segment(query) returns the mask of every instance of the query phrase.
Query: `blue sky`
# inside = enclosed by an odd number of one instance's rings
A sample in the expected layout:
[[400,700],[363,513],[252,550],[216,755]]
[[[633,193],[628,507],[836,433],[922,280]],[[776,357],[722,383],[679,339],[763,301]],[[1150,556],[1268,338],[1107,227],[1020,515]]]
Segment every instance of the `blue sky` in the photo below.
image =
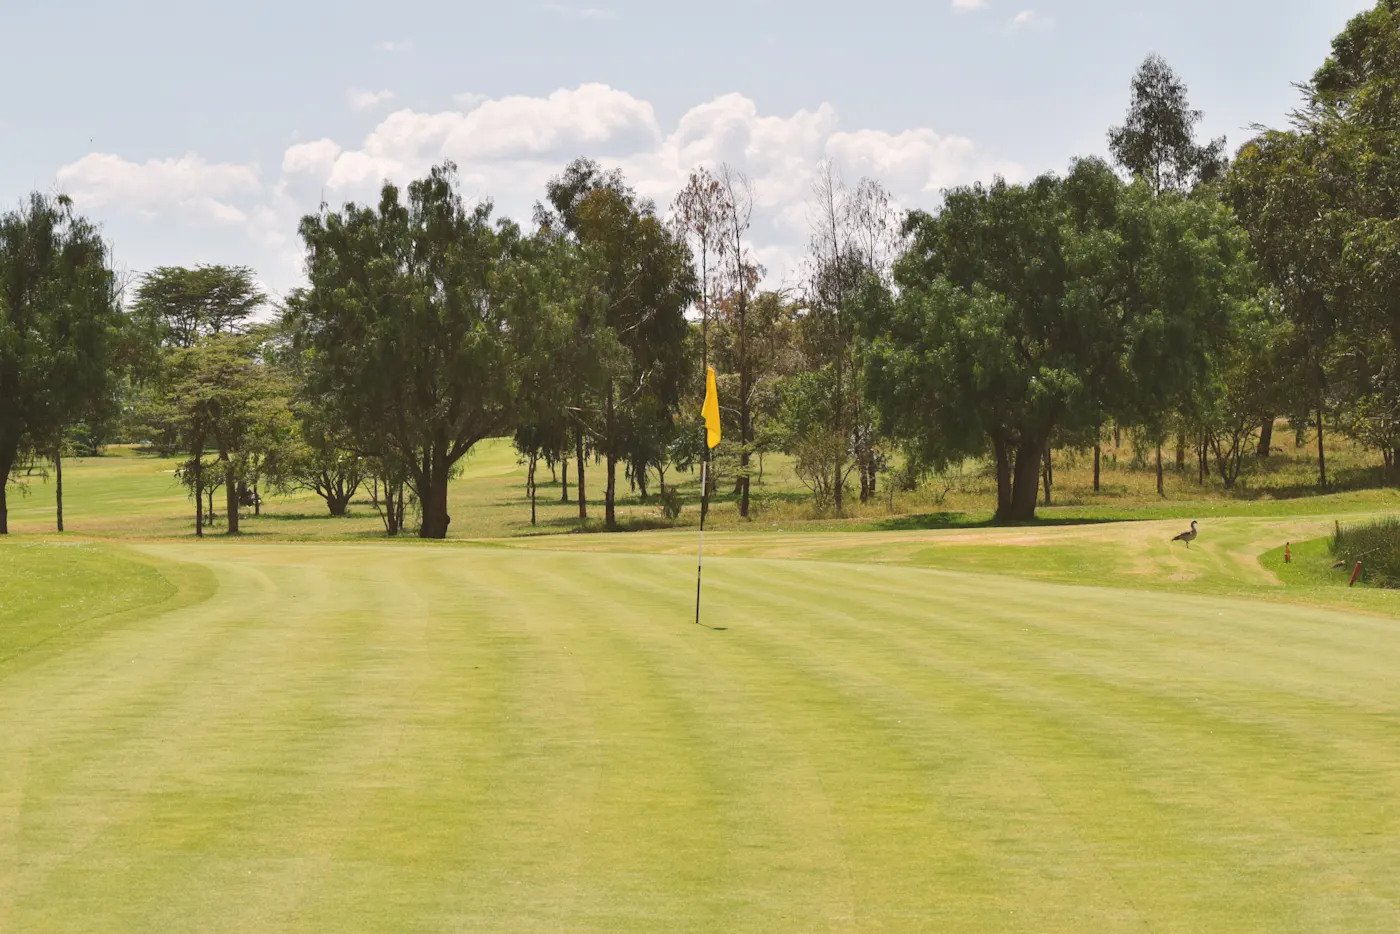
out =
[[464,191],[524,221],[547,176],[580,153],[623,167],[638,189],[665,205],[693,163],[725,159],[753,178],[758,204],[753,236],[773,282],[793,281],[806,238],[804,205],[811,173],[821,158],[831,156],[851,182],[864,173],[881,179],[903,205],[932,206],[942,187],[1003,174],[1015,179],[1065,167],[1074,155],[1105,153],[1105,129],[1124,115],[1131,73],[1147,52],[1158,51],[1185,78],[1207,134],[1242,143],[1250,123],[1280,124],[1298,96],[1289,83],[1306,79],[1325,57],[1331,39],[1368,0],[976,0],[669,3],[632,0],[491,4],[434,0],[201,3],[2,0],[0,10],[8,89],[0,97],[0,203],[13,204],[30,189],[65,190],[109,232],[120,263],[136,273],[158,264],[231,263],[251,265],[276,294],[300,282],[296,220],[325,196],[330,203],[371,198],[382,177],[404,181],[445,156],[461,165]]

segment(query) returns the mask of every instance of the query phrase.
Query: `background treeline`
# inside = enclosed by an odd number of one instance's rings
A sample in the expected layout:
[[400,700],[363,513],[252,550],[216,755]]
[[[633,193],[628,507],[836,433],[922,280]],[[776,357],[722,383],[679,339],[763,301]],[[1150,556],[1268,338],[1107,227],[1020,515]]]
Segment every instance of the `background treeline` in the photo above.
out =
[[1394,463],[1400,440],[1400,22],[1396,0],[1385,0],[1350,23],[1310,82],[1288,130],[1259,130],[1230,160],[1223,139],[1201,142],[1182,81],[1154,55],[1135,74],[1127,120],[1107,133],[1113,165],[1092,156],[1021,185],[996,181],[950,190],[939,210],[903,212],[875,179],[847,186],[830,163],[821,166],[810,197],[811,239],[800,283],[768,291],[749,236],[756,196],[744,174],[728,164],[697,168],[667,211],[636,195],[621,174],[580,158],[549,183],[527,229],[459,196],[450,162],[402,189],[386,183],[376,205],[349,204],[302,219],[307,282],[274,308],[245,267],[158,268],[128,284],[114,273],[110,249],[67,199],[36,195],[0,219],[0,477],[53,470],[62,529],[62,458],[117,440],[146,443],[181,460],[177,475],[192,497],[197,535],[222,511],[228,532],[269,493],[313,490],[336,516],[358,495],[368,496],[391,536],[411,526],[430,539],[448,534],[448,483],[478,441],[510,435],[527,468],[533,521],[536,479],[545,470],[584,522],[601,497],[604,526],[615,529],[621,483],[676,516],[681,502],[667,478],[707,457],[697,416],[705,366],[718,370],[726,440],[711,463],[712,495],[732,498],[745,517],[767,453],[784,452],[820,510],[833,512],[981,458],[996,477],[998,519],[1027,520],[1053,492],[1053,449],[1092,452],[1097,490],[1103,439],[1127,434],[1137,451],[1154,451],[1159,494],[1165,456],[1233,487],[1250,459],[1269,457],[1277,419],[1317,435],[1318,486],[1327,488],[1326,433],[1336,430]]

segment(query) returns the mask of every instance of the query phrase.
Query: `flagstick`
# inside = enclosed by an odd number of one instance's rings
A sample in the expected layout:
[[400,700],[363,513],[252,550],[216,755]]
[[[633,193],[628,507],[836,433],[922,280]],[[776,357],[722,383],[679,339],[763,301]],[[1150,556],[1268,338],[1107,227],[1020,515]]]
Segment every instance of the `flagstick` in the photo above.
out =
[[700,525],[699,546],[697,557],[697,586],[695,623],[699,625],[701,586],[701,571],[703,559],[703,536],[707,495],[707,459],[702,461],[702,501]]

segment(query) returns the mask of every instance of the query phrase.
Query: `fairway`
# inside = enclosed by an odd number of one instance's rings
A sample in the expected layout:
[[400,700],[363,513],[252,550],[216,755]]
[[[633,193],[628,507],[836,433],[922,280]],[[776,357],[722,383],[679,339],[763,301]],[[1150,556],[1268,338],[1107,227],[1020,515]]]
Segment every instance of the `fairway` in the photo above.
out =
[[[691,624],[694,556],[557,549],[471,545],[217,542],[85,546],[93,567],[131,567],[163,578],[142,609],[118,589],[109,615],[95,614],[51,649],[16,647],[0,669],[0,931],[1395,931],[1400,924],[1399,624],[1392,618],[1227,597],[1091,587],[872,563],[730,555],[707,560],[704,620],[714,629]],[[5,543],[0,562],[13,571],[35,547]]]

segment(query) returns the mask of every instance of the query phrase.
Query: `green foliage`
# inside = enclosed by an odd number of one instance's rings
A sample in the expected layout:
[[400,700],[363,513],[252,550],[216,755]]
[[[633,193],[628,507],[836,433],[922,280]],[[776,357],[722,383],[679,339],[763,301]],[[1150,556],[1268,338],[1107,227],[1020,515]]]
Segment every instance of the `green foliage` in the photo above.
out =
[[132,308],[134,324],[153,344],[188,349],[204,337],[242,330],[259,308],[266,304],[267,298],[255,284],[252,270],[246,267],[215,266],[179,267],[159,267],[142,277]]
[[1161,56],[1153,54],[1146,58],[1133,78],[1131,106],[1124,125],[1109,130],[1109,146],[1115,160],[1133,176],[1144,180],[1156,194],[1165,191],[1189,191],[1198,183],[1212,181],[1223,172],[1225,139],[1221,137],[1203,146],[1195,142],[1194,129],[1202,117],[1201,111],[1189,109],[1185,86]]
[[456,191],[456,167],[448,162],[408,186],[406,203],[395,185],[385,184],[377,210],[348,203],[342,211],[302,219],[311,287],[289,298],[289,324],[295,329],[297,346],[307,353],[308,391],[327,400],[361,454],[395,461],[422,507],[421,537],[440,538],[448,534],[447,481],[453,468],[480,440],[505,433],[514,420],[518,400],[533,368],[546,366],[549,348],[538,342],[556,331],[548,323],[552,310],[539,292],[518,287],[525,274],[515,268],[521,235],[512,224],[491,228],[489,203],[469,208]]
[[679,518],[682,510],[682,499],[678,489],[674,485],[666,487],[658,496],[663,515],[667,521],[674,522]]
[[35,192],[21,208],[0,216],[0,535],[8,531],[6,495],[12,472],[27,452],[56,453],[70,424],[105,414],[114,383],[120,337],[124,322],[116,298],[108,249],[95,225],[74,213],[72,203],[64,197],[52,199]]
[[904,441],[921,462],[935,467],[992,450],[999,478],[999,515],[1007,520],[1034,516],[1040,462],[1054,432],[1077,439],[1098,430],[1106,415],[1159,426],[1208,372],[1210,348],[1223,338],[1247,278],[1241,271],[1244,242],[1224,209],[1210,200],[1154,195],[1143,185],[1124,186],[1102,162],[1080,159],[1063,180],[1047,174],[1025,186],[979,185],[950,192],[940,213],[911,215],[912,247],[895,269],[900,294],[868,301],[863,327],[867,398],[879,410],[884,431]]
[[629,465],[634,478],[664,461],[682,392],[697,363],[685,357],[689,327],[683,314],[698,293],[689,250],[681,234],[661,223],[653,204],[637,197],[625,184],[619,171],[605,172],[594,162],[580,159],[551,181],[547,189],[552,212],[540,206],[537,218],[547,230],[562,229],[577,258],[570,266],[571,287],[578,299],[568,303],[573,322],[564,354],[572,389],[569,407],[575,431],[583,434],[606,462],[605,523],[610,529],[616,526],[616,469],[619,461]]
[[1370,521],[1339,526],[1329,543],[1331,554],[1350,570],[1358,560],[1362,563],[1361,580],[1386,588],[1400,588],[1400,518],[1390,516]]

